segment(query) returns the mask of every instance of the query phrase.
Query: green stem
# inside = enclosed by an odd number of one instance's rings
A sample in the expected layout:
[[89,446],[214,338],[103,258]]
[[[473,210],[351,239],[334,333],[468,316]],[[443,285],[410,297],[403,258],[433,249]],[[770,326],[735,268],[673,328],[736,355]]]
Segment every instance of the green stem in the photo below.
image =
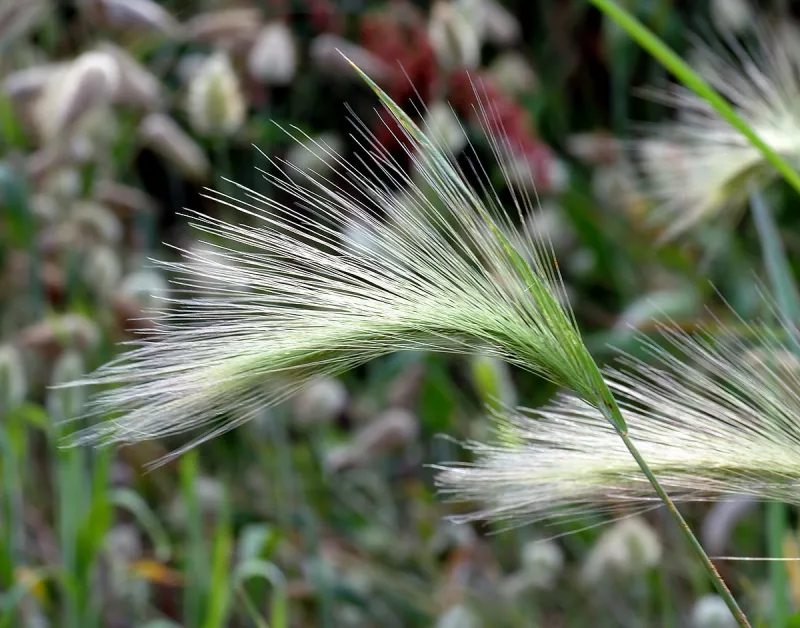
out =
[[612,0],[588,0],[614,21],[668,70],[685,85],[709,103],[719,114],[724,119],[749,140],[751,144],[761,152],[766,160],[777,169],[791,186],[800,193],[800,174],[766,143],[755,132],[736,112],[733,107],[694,70],[685,62],[667,45],[635,17]]
[[[629,451],[678,525],[681,532],[695,554],[700,560],[708,576],[719,594],[723,599],[741,628],[751,628],[751,625],[714,565],[680,513],[674,503],[661,485],[659,481],[628,435],[627,431],[616,430]],[[620,415],[619,408],[613,406],[610,410],[611,414]]]

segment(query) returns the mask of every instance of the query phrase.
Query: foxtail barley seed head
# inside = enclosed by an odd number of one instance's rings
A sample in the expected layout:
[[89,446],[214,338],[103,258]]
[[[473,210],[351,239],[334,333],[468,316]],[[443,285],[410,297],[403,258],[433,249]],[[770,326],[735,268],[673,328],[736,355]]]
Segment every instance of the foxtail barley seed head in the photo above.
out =
[[[488,354],[511,362],[576,391],[593,406],[609,409],[615,403],[579,334],[570,311],[559,302],[564,288],[546,246],[527,235],[519,239],[519,251],[504,234],[512,230],[512,218],[499,210],[499,201],[480,165],[472,164],[485,200],[469,185],[438,137],[423,130],[364,75],[396,122],[414,170],[423,178],[427,194],[368,132],[358,125],[362,153],[350,162],[321,145],[315,146],[337,165],[330,177],[300,172],[287,162],[270,158],[277,171],[264,173],[275,189],[294,199],[291,205],[234,184],[240,198],[209,191],[209,197],[239,212],[241,222],[228,222],[196,212],[189,212],[194,226],[209,239],[204,253],[184,251],[181,263],[161,263],[190,294],[176,297],[157,330],[137,343],[139,347],[105,366],[84,382],[94,386],[116,386],[94,397],[93,414],[118,413],[118,417],[86,434],[89,441],[132,441],[158,437],[200,427],[212,428],[209,437],[251,417],[257,409],[282,401],[322,375],[334,375],[379,356],[399,350],[434,350]],[[525,191],[513,193],[514,206],[521,222],[533,207]],[[361,224],[369,241],[349,241],[340,228],[350,223]],[[489,137],[501,164],[510,147]],[[482,108],[485,125],[494,112]]]
[[[677,121],[656,129],[652,136],[638,143],[643,167],[651,189],[660,204],[654,218],[666,227],[665,237],[675,236],[700,221],[726,211],[735,212],[745,206],[749,184],[762,185],[777,177],[776,171],[766,163],[761,153],[701,98],[686,87],[675,87],[673,93],[660,95],[656,97],[677,110]],[[789,33],[761,27],[756,47],[747,50],[731,38],[725,42],[733,52],[724,53],[722,44],[713,48],[704,45],[697,48],[693,65],[712,86],[730,100],[740,117],[775,151],[792,164],[800,162],[800,116],[796,104],[800,95],[800,48],[786,41]]]
[[[722,500],[742,495],[797,504],[800,497],[800,365],[796,359],[786,360],[798,346],[795,328],[740,323],[742,329],[716,328],[713,335],[702,331],[692,335],[674,327],[662,327],[662,337],[668,341],[666,348],[652,340],[641,340],[652,364],[624,355],[616,368],[605,370],[606,381],[619,402],[631,439],[674,501]],[[620,438],[599,412],[574,395],[563,395],[547,408],[510,412],[498,417],[497,438],[493,444],[469,443],[476,462],[442,469],[439,479],[443,491],[460,499],[481,502],[486,508],[467,517],[519,522],[571,518],[592,514],[644,511],[661,503]]]

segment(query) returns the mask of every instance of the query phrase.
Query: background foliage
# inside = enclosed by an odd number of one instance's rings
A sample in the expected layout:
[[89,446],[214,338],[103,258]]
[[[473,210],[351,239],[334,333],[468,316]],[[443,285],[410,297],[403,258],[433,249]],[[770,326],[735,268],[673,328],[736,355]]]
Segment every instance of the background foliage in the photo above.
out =
[[[133,331],[157,324],[155,296],[167,294],[169,278],[150,268],[148,258],[174,259],[174,248],[203,246],[178,213],[182,207],[219,213],[201,194],[205,185],[227,189],[223,177],[275,194],[257,172],[271,165],[256,149],[302,167],[308,161],[279,128],[291,125],[353,154],[353,113],[387,146],[396,140],[374,110],[375,100],[335,53],[341,47],[408,109],[421,99],[433,116],[447,100],[487,159],[490,153],[468,124],[474,96],[469,81],[480,81],[520,154],[513,166],[523,183],[534,177],[543,207],[533,226],[552,239],[575,311],[594,356],[610,360],[612,346],[633,351],[632,328],[648,331],[653,317],[669,317],[687,327],[725,311],[719,293],[744,317],[758,314],[761,255],[754,223],[737,215],[703,223],[677,239],[657,246],[661,229],[648,220],[654,207],[627,141],[640,135],[643,124],[668,119],[670,111],[637,91],[643,86],[669,88],[665,71],[585,1],[471,1],[434,4],[356,0],[172,1],[129,0],[0,1],[0,355],[0,625],[11,626],[533,626],[727,626],[708,585],[662,512],[599,527],[589,519],[555,527],[525,527],[493,535],[491,526],[454,526],[445,518],[458,510],[437,497],[428,465],[465,457],[454,439],[485,438],[491,429],[483,407],[496,401],[538,406],[555,392],[547,383],[493,361],[408,353],[384,358],[335,380],[324,380],[289,403],[152,471],[148,465],[187,441],[149,442],[115,450],[60,447],[81,424],[84,393],[47,387],[76,378],[110,359]],[[750,25],[735,9],[786,19],[790,3],[695,2],[630,0],[627,7],[679,52],[688,50],[691,34],[728,28],[747,40]],[[735,503],[684,508],[711,554],[764,555],[767,541],[761,505]],[[771,621],[767,567],[757,563],[721,563],[721,570],[755,618]],[[791,193],[780,184],[767,190],[790,260],[798,248]],[[790,563],[784,569],[793,611],[800,606],[800,571]],[[794,520],[779,543],[788,557],[800,555]]]

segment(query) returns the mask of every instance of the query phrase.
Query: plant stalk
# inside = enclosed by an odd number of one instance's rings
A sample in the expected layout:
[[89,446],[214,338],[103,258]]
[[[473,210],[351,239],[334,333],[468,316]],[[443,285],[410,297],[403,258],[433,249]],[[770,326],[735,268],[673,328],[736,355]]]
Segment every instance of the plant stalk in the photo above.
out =
[[[681,532],[698,558],[702,563],[706,572],[718,593],[723,599],[736,620],[740,628],[752,628],[750,623],[712,562],[671,499],[661,485],[657,478],[628,435],[627,431],[618,430],[618,434],[637,463],[672,516],[678,524]],[[612,412],[620,413],[616,408]]]

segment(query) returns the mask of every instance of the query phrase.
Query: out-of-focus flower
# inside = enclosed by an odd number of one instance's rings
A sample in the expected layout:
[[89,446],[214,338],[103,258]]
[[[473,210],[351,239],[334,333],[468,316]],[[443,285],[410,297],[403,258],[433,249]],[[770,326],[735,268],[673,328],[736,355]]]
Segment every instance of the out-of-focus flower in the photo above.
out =
[[102,205],[112,208],[122,217],[144,214],[154,214],[157,208],[156,201],[138,188],[126,185],[110,180],[103,180],[95,183],[93,190],[94,200]]
[[572,134],[567,139],[567,151],[574,157],[588,164],[595,165],[616,163],[622,155],[622,143],[609,132],[601,131],[594,131]]
[[340,449],[332,452],[328,457],[326,463],[329,469],[333,471],[338,471],[349,467],[362,466],[380,457],[397,450],[403,448],[417,437],[419,427],[417,418],[407,410],[398,408],[388,410],[375,419],[359,429],[351,443]]
[[337,418],[344,410],[347,404],[348,398],[347,390],[340,380],[330,377],[324,377],[312,383],[293,400],[293,408],[294,420],[300,425],[308,425],[316,423],[327,423]]
[[488,75],[496,81],[501,90],[513,97],[536,89],[539,84],[539,80],[527,57],[516,51],[509,51],[501,54],[492,62],[488,69]]
[[481,41],[486,41],[499,46],[504,46],[512,44],[518,41],[521,35],[521,27],[517,19],[512,13],[496,0],[455,0],[454,4],[466,19],[474,26]]
[[188,178],[194,181],[201,182],[208,178],[210,170],[210,164],[207,157],[201,147],[169,116],[157,113],[148,115],[141,123],[139,127],[139,136],[144,145],[160,155]]
[[153,111],[159,109],[163,103],[162,87],[160,80],[145,67],[137,61],[124,49],[116,45],[107,42],[99,45],[96,50],[110,55],[116,60],[120,73],[119,85],[113,97],[115,103],[134,107],[146,111]]
[[326,33],[313,38],[309,51],[309,55],[315,66],[327,74],[333,76],[350,81],[358,79],[353,74],[348,58],[379,84],[384,85],[393,75],[393,69],[383,60],[363,47],[337,35]]
[[173,16],[157,2],[153,0],[85,0],[81,3],[88,16],[95,22],[116,29],[144,33],[152,33],[169,36],[176,36],[180,31],[180,26]]
[[109,246],[99,246],[91,249],[86,255],[83,265],[82,276],[87,286],[100,298],[106,299],[118,288],[122,275],[122,267],[117,250]]
[[82,54],[75,59],[64,72],[57,73],[48,84],[37,100],[35,115],[41,133],[46,142],[60,137],[80,119],[90,113],[96,108],[110,103],[120,85],[120,73],[119,66],[115,58],[106,52],[90,51]]
[[251,8],[233,8],[203,13],[194,16],[185,23],[184,27],[187,38],[195,41],[214,44],[229,49],[239,42],[246,41],[254,41],[262,25],[262,16],[259,10]]
[[56,75],[63,72],[69,67],[69,63],[62,62],[37,65],[10,73],[3,80],[3,87],[7,95],[14,101],[25,103],[39,96]]
[[314,137],[304,137],[290,146],[286,156],[286,161],[294,167],[288,174],[294,178],[301,179],[311,174],[319,176],[325,176],[336,166],[338,157],[344,149],[344,143],[340,136],[332,132],[326,132]]
[[28,382],[24,363],[18,349],[11,344],[0,345],[0,413],[16,406],[23,401],[27,392]]
[[451,607],[436,620],[436,628],[479,628],[483,625],[480,619],[475,612],[465,605],[460,604]]
[[426,130],[445,152],[456,155],[466,147],[468,142],[465,132],[457,117],[449,105],[441,101],[437,101],[429,106],[426,112],[424,123]]
[[712,22],[717,29],[722,32],[742,33],[752,28],[757,21],[754,11],[754,7],[751,0],[711,0],[710,5],[710,13]]
[[[661,95],[660,99],[676,108],[678,121],[664,125],[650,136],[638,142],[642,166],[653,195],[660,203],[653,215],[656,222],[664,227],[664,238],[674,237],[699,222],[724,213],[735,215],[745,206],[751,185],[764,186],[778,176],[756,148],[702,99],[687,88],[676,86],[673,93]],[[787,43],[787,37],[798,38],[793,29],[781,31],[763,28],[755,48],[736,55],[703,47],[695,52],[692,64],[711,85],[731,101],[737,112],[764,142],[790,163],[800,163],[800,116],[796,104],[800,98],[800,48]]]
[[[212,521],[220,512],[225,502],[227,491],[225,485],[215,478],[206,476],[199,476],[195,478],[193,488],[193,497],[202,521]],[[172,525],[177,528],[183,528],[189,525],[189,518],[192,514],[183,494],[178,494],[168,507],[167,518]]]
[[522,552],[522,563],[520,569],[505,580],[502,585],[503,594],[511,598],[515,598],[526,595],[533,590],[549,590],[553,588],[564,566],[564,555],[559,545],[554,540],[531,541],[524,545]]
[[636,175],[630,162],[623,159],[612,163],[600,165],[594,169],[591,182],[593,194],[600,207],[606,210],[613,211],[622,210],[630,219],[639,220],[643,218],[648,206],[647,200],[637,185]]
[[194,130],[203,135],[220,137],[232,135],[243,125],[246,112],[246,106],[237,76],[226,53],[217,53],[209,57],[189,84],[187,100],[187,110],[190,123]]
[[106,207],[94,201],[83,200],[74,203],[67,216],[67,223],[75,232],[76,240],[112,245],[120,242],[123,235],[123,226],[118,217]]
[[95,323],[86,317],[75,314],[66,314],[55,316],[27,328],[21,331],[16,341],[18,346],[34,350],[51,356],[59,354],[64,348],[75,348],[83,351],[96,347],[100,339],[100,333]]
[[258,81],[272,85],[288,85],[295,76],[298,62],[296,46],[292,32],[285,22],[277,21],[267,25],[262,29],[250,51],[247,62],[249,74]]
[[135,300],[144,311],[148,312],[164,307],[164,300],[169,296],[169,285],[163,274],[155,270],[145,269],[131,273],[124,278],[119,288],[120,294]]
[[[52,388],[48,390],[46,402],[48,411],[55,420],[74,419],[82,415],[88,393],[85,387],[81,386],[62,388]],[[82,356],[77,350],[69,349],[60,355],[54,364],[50,382],[53,387],[78,380],[85,372],[85,364]]]
[[728,607],[726,602],[719,596],[714,594],[708,594],[697,600],[692,609],[691,614],[691,628],[735,628],[738,624],[735,618]]
[[439,63],[447,72],[457,68],[472,68],[477,67],[480,61],[481,43],[478,31],[478,23],[471,20],[455,3],[448,0],[437,0],[432,7],[428,31],[429,37]]
[[588,585],[595,585],[609,578],[625,578],[639,575],[659,564],[662,557],[662,546],[659,537],[650,525],[642,517],[630,517],[614,523],[598,540],[583,564],[581,575],[584,582]]
[[[414,96],[426,104],[431,97],[438,72],[435,52],[428,34],[428,23],[421,11],[414,9],[410,3],[392,3],[381,10],[364,15],[360,22],[360,44],[371,53],[383,61],[389,74],[382,85],[392,100],[402,103]],[[392,123],[392,116],[384,116],[373,130],[378,141],[387,148],[393,145],[391,133],[385,133],[385,126]]]
[[25,33],[33,28],[44,13],[48,10],[52,10],[46,0],[26,0],[22,2],[18,0],[0,0],[0,42],[8,43],[12,40],[25,35]]

